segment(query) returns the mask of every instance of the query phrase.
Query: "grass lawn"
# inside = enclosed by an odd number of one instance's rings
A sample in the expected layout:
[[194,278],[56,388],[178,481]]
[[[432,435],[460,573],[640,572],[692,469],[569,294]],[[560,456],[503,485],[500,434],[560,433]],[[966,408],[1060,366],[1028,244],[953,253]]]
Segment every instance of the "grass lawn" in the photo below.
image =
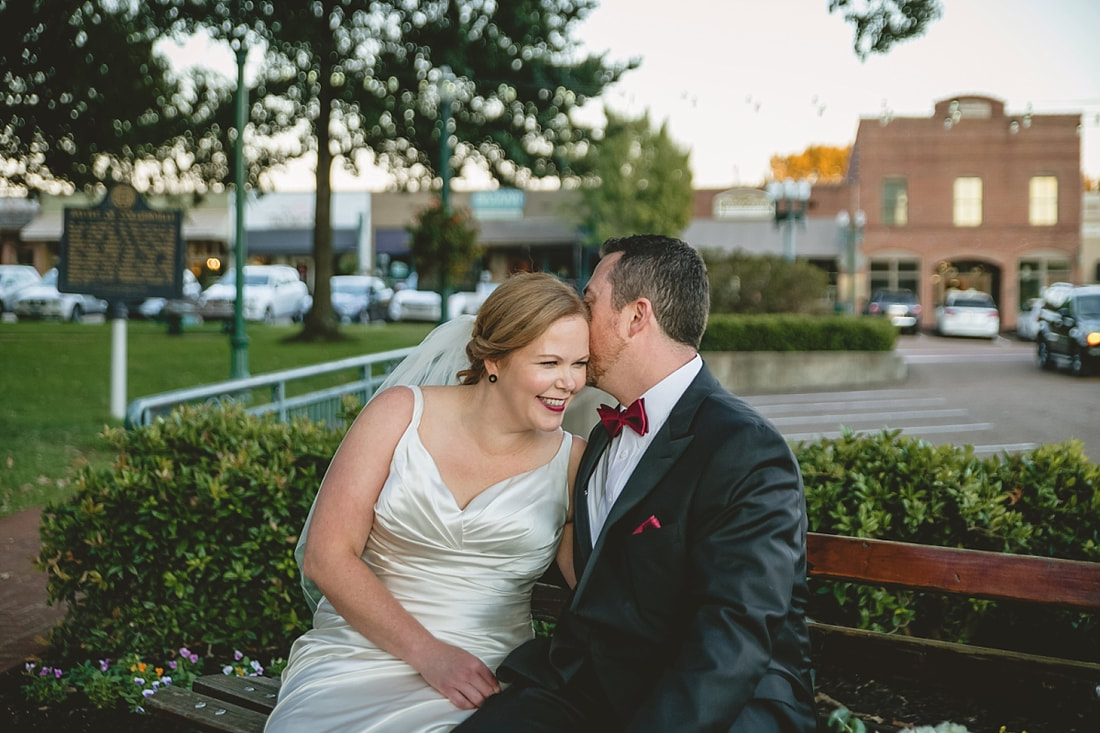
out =
[[[86,462],[106,466],[114,457],[97,437],[104,426],[122,424],[110,416],[111,324],[107,323],[76,324],[0,321],[0,517],[67,496],[71,471]],[[219,324],[188,325],[182,335],[168,335],[166,325],[134,320],[127,323],[127,402],[142,396],[229,379],[231,347]],[[249,323],[248,372],[255,375],[414,345],[430,331],[433,324],[344,325],[345,341],[334,343],[289,343],[285,340],[301,331],[299,325],[267,326]]]

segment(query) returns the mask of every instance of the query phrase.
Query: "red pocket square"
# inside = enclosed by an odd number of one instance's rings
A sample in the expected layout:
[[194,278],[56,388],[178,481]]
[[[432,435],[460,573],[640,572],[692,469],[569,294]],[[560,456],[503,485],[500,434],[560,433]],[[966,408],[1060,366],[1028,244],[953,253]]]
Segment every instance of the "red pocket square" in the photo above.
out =
[[658,529],[662,526],[655,515],[652,515],[638,526],[638,527],[633,530],[632,535],[638,535],[650,529]]

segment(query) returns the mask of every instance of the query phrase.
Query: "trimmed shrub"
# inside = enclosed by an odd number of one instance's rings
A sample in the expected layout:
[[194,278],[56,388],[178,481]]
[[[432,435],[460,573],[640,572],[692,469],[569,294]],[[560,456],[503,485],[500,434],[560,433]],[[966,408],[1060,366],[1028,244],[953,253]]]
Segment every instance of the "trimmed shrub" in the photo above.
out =
[[741,315],[719,314],[709,318],[700,349],[704,351],[887,351],[893,350],[899,330],[885,319],[844,316],[830,316],[818,317],[799,315]]
[[80,469],[72,498],[45,509],[40,531],[43,543],[38,565],[48,572],[48,599],[67,604],[68,613],[51,638],[52,650],[65,658],[117,657],[129,653],[152,656],[183,646],[286,651],[291,640],[308,627],[311,618],[302,595],[293,550],[314,496],[342,434],[306,420],[283,424],[246,414],[241,407],[182,407],[169,417],[141,430],[107,429],[102,437],[119,452],[111,470]]

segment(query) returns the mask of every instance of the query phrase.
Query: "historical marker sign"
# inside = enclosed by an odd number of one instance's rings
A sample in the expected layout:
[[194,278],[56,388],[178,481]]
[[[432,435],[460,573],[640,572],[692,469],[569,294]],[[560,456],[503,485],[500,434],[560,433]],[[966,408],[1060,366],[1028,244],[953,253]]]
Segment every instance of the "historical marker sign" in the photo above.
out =
[[185,249],[181,233],[182,211],[152,211],[141,195],[128,185],[117,184],[109,190],[101,205],[90,208],[65,208],[58,272],[58,290],[65,292],[90,293],[109,301],[136,300],[152,297],[177,298],[182,296]]

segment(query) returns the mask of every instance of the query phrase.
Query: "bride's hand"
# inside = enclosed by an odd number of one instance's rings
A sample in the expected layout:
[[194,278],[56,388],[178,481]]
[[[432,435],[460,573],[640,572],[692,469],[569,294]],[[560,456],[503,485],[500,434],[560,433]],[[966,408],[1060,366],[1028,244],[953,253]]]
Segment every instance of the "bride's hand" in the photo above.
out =
[[486,698],[500,691],[499,683],[491,671],[480,659],[460,648],[442,642],[434,646],[424,657],[419,666],[414,665],[427,682],[460,709],[468,710],[480,707]]

